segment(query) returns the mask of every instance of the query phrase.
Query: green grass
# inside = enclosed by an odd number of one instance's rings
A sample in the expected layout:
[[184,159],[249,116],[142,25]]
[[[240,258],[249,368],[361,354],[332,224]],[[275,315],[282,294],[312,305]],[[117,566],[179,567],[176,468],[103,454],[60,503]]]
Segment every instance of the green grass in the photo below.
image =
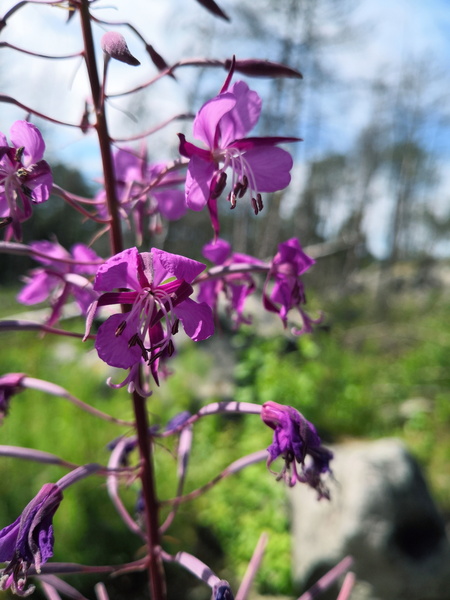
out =
[[[447,371],[450,357],[450,304],[443,298],[398,298],[382,320],[367,309],[366,296],[356,296],[326,305],[330,327],[318,329],[315,334],[295,339],[278,328],[279,335],[259,338],[248,327],[230,338],[236,364],[231,379],[234,400],[261,402],[269,400],[293,405],[316,425],[325,441],[339,441],[355,437],[374,438],[394,435],[403,438],[424,467],[435,495],[444,510],[450,512],[450,377]],[[260,463],[224,481],[202,497],[183,506],[173,527],[167,533],[164,543],[170,552],[186,549],[208,562],[210,558],[222,576],[236,582],[242,575],[261,531],[268,531],[270,540],[258,581],[261,592],[284,593],[291,592],[289,520],[283,486]],[[5,332],[1,334],[0,373],[19,372],[58,383],[79,398],[114,416],[131,419],[131,406],[125,390],[113,391],[104,382],[111,373],[91,349],[93,343],[46,336],[43,340],[34,332]],[[95,461],[106,465],[109,455],[105,445],[127,428],[101,423],[63,400],[29,390],[14,396],[0,432],[0,443],[39,448],[78,464]],[[92,477],[66,490],[64,502],[55,517],[55,559],[93,564],[118,563],[138,558],[142,542],[130,535],[109,503],[103,479]],[[187,491],[204,484],[239,456],[268,446],[272,435],[256,416],[203,419],[196,427]],[[149,402],[152,421],[164,423],[180,410],[196,411],[205,402],[219,400],[220,396],[205,397],[201,387],[210,369],[217,366],[209,344],[183,346],[173,363],[174,373]],[[58,480],[65,472],[60,468],[1,458],[0,475],[3,482],[0,509],[0,527],[10,523],[45,482]],[[175,489],[173,444],[169,441],[156,449],[161,498],[171,497]],[[131,512],[138,492],[135,482],[123,494]],[[2,291],[4,315],[14,312],[13,294]],[[84,324],[74,321],[63,325],[82,332]],[[121,375],[117,372],[112,375],[117,382]]]

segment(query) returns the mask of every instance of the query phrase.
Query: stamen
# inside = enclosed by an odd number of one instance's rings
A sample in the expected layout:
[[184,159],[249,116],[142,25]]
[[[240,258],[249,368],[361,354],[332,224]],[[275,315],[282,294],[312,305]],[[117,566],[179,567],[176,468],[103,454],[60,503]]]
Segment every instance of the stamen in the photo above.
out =
[[256,198],[257,204],[259,211],[262,211],[264,207],[261,194],[259,193],[258,193]]
[[248,178],[244,173],[242,180],[241,188],[239,194],[239,198],[242,198],[245,194],[248,188],[248,183],[249,185]]
[[148,351],[145,347],[144,344],[138,334],[136,332],[130,339],[128,343],[128,347],[130,348],[136,345],[138,345],[140,348],[142,352],[142,356],[145,361],[148,361]]
[[251,201],[252,207],[255,215],[257,215],[259,211],[258,212],[258,208],[256,200],[253,196],[251,199]]
[[222,171],[215,185],[214,189],[211,193],[211,198],[214,199],[218,198],[222,193],[225,188],[227,179],[227,174],[223,171]]
[[115,332],[115,336],[117,337],[121,335],[123,332],[127,324],[125,320],[120,323]]
[[17,148],[15,152],[15,156],[14,157],[17,162],[20,162],[21,160],[25,149],[23,145],[22,147]]

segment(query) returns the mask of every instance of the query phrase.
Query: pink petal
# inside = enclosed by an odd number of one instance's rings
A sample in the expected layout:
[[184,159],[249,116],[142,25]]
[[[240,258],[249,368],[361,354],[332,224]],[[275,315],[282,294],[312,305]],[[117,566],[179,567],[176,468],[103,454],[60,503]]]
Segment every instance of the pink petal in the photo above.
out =
[[212,162],[207,162],[197,156],[193,156],[190,161],[186,177],[186,184],[185,189],[187,206],[193,210],[199,211],[205,206],[209,199],[210,195],[210,186],[217,166]]
[[[71,252],[74,260],[81,262],[101,261],[101,258],[97,255],[95,251],[80,243],[73,245]],[[72,267],[75,273],[92,275],[96,273],[99,265],[76,265]]]
[[14,122],[10,129],[10,137],[11,141],[16,148],[24,147],[24,150],[22,160],[22,164],[26,167],[41,160],[43,157],[45,149],[45,144],[41,134],[37,127],[27,121],[18,121]]
[[26,186],[32,190],[32,198],[35,203],[40,203],[49,199],[53,183],[53,176],[50,167],[46,161],[41,160],[37,163],[32,164],[28,169],[28,174],[26,180]]
[[183,256],[169,253],[152,247],[151,253],[153,257],[154,276],[153,285],[158,285],[167,279],[174,277],[179,280],[183,280],[190,284],[205,268],[205,265],[201,263]]
[[174,312],[181,321],[187,335],[194,341],[204,340],[210,337],[214,332],[214,321],[211,308],[205,303],[198,303],[190,299],[187,299],[175,308]]
[[178,220],[186,213],[187,209],[185,193],[180,190],[161,190],[163,191],[154,192],[153,195],[157,201],[159,210],[162,216],[168,220]]
[[193,123],[193,133],[195,138],[202,141],[211,149],[216,148],[216,132],[219,122],[226,113],[233,109],[236,103],[235,95],[225,92],[205,103],[199,111]]
[[110,258],[102,265],[98,269],[94,285],[95,291],[110,291],[116,288],[125,288],[135,290],[142,289],[137,279],[138,259],[138,249],[134,247],[125,250]]
[[45,301],[54,287],[60,280],[56,277],[49,275],[39,268],[31,277],[28,282],[17,296],[18,303],[19,302],[26,305],[31,305]]
[[138,329],[138,315],[134,320],[128,319],[126,326],[120,335],[116,335],[118,327],[124,322],[126,315],[122,314],[114,314],[107,319],[100,327],[97,334],[95,344],[99,357],[110,366],[127,369],[139,362],[142,356],[142,352],[139,346],[135,345],[129,347],[129,342],[133,335],[137,333]]
[[258,94],[254,91],[250,90],[247,84],[242,81],[237,81],[229,91],[236,97],[236,104],[233,109],[223,116],[219,124],[221,135],[221,140],[220,145],[223,149],[236,139],[244,137],[256,124],[260,116],[262,103]]
[[214,242],[204,245],[202,251],[203,256],[212,262],[216,265],[222,265],[231,253],[231,245],[223,239],[218,238],[216,242]]
[[244,156],[252,171],[255,179],[257,192],[272,192],[284,189],[291,181],[290,171],[293,165],[293,161],[291,155],[286,151],[277,147],[269,146],[255,148],[246,152]]

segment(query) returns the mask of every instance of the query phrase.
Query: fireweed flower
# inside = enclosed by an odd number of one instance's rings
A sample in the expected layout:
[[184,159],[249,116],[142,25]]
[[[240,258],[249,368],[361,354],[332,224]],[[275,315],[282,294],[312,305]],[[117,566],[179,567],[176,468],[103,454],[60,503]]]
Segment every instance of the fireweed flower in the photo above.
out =
[[5,218],[11,221],[10,229],[6,235],[9,240],[13,235],[17,240],[21,240],[21,224],[31,216],[32,210],[32,203],[42,203],[49,198],[53,181],[50,167],[47,162],[43,160],[45,145],[41,134],[35,126],[25,121],[17,121],[10,127],[10,138],[12,146],[9,146],[6,137],[0,132],[0,217]]
[[[315,262],[312,258],[305,254],[297,238],[292,238],[287,241],[278,245],[278,251],[273,260],[264,285],[263,296],[263,303],[266,310],[277,313],[286,328],[288,312],[295,306],[299,312],[303,322],[301,330],[292,330],[298,335],[312,331],[312,324],[320,322],[321,319],[313,320],[304,310],[301,306],[306,304],[306,298],[303,284],[301,277]],[[269,294],[268,288],[272,282],[273,286]]]
[[[88,332],[98,307],[117,304],[127,305],[131,308],[128,312],[111,315],[99,328],[95,344],[99,357],[111,366],[125,369],[133,367],[143,361],[151,365],[166,351],[170,356],[173,352],[173,338],[181,321],[188,336],[195,341],[206,339],[212,335],[214,328],[211,308],[204,303],[198,303],[189,298],[194,291],[190,284],[206,268],[202,263],[154,248],[149,252],[139,253],[136,248],[130,248],[110,258],[98,270],[93,289],[104,293],[91,306],[88,312],[87,327]],[[131,290],[114,292],[116,288]]]
[[[216,316],[219,297],[223,292],[228,304],[228,310],[234,317],[234,324],[237,326],[242,323],[251,323],[250,319],[243,316],[243,312],[246,299],[250,295],[255,291],[256,287],[254,280],[249,273],[241,273],[238,272],[226,274],[218,278],[207,279],[199,284],[199,289],[198,300],[206,302],[212,309]],[[242,264],[247,264],[264,267],[265,263],[251,256],[239,253],[232,253],[230,244],[224,240],[219,238],[215,243],[210,243],[204,246],[202,252],[205,257],[217,266],[226,266]]]
[[[160,232],[162,227],[161,218],[171,221],[180,219],[186,212],[187,208],[184,193],[179,187],[185,181],[178,174],[170,172],[164,173],[166,163],[147,164],[145,152],[138,154],[130,148],[123,148],[116,151],[113,156],[116,178],[116,189],[119,202],[119,209],[123,219],[128,219],[131,215],[139,239],[141,239],[146,221],[151,232]],[[97,196],[99,214],[103,217],[107,216],[105,193],[103,189]]]
[[73,295],[83,315],[85,315],[89,306],[97,298],[97,293],[93,290],[91,282],[86,276],[94,276],[102,259],[91,249],[80,243],[73,246],[70,253],[59,244],[48,241],[40,241],[29,244],[36,253],[35,260],[42,263],[43,267],[32,270],[25,279],[26,284],[16,299],[21,303],[27,305],[31,305],[45,301],[49,298],[52,306],[52,311],[47,323],[53,325],[59,318],[64,305],[68,298]]
[[26,374],[19,373],[8,373],[0,378],[0,425],[2,422],[4,417],[8,414],[9,408],[10,398],[22,389],[21,383]]
[[32,565],[39,574],[42,565],[53,556],[53,547],[54,541],[52,519],[63,497],[60,487],[56,484],[49,483],[44,485],[36,496],[25,508],[20,516],[10,525],[0,531],[0,562],[8,561],[8,565],[3,569],[0,580],[0,591],[10,587],[13,593],[23,596],[30,594],[34,589],[33,585],[26,590],[27,572]]
[[186,141],[185,136],[180,133],[180,154],[190,159],[186,179],[186,201],[189,208],[198,211],[208,204],[214,229],[217,235],[219,229],[216,206],[217,200],[226,187],[228,169],[232,170],[231,190],[227,197],[233,209],[238,199],[249,193],[254,211],[256,215],[263,207],[261,193],[284,189],[290,183],[290,171],[294,163],[289,153],[276,146],[281,143],[301,140],[291,137],[245,137],[258,121],[261,111],[261,99],[255,91],[250,90],[245,82],[239,80],[228,91],[224,90],[217,96],[203,105],[193,122],[193,136],[205,144],[206,148],[200,148]]
[[321,445],[321,440],[315,428],[302,414],[292,407],[281,405],[275,402],[269,401],[262,405],[261,417],[264,423],[274,430],[273,442],[268,448],[267,465],[269,469],[272,462],[281,456],[285,462],[283,469],[278,475],[276,479],[284,479],[291,488],[297,481],[308,484],[318,492],[318,498],[329,498],[329,491],[320,477],[327,472],[331,473],[329,463],[333,456],[332,452]]

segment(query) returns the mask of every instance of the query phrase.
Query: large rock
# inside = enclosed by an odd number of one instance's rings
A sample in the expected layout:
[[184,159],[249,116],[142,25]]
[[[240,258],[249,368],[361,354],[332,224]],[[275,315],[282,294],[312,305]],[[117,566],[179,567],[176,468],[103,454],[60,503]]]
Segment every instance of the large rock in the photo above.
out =
[[380,600],[450,600],[450,548],[443,521],[431,497],[419,467],[401,441],[393,439],[384,439],[374,442],[356,442],[332,447],[335,457],[332,463],[334,478],[330,485],[332,501],[317,501],[314,491],[298,484],[288,493],[292,508],[294,576],[296,582],[303,588],[307,587],[346,555],[354,556],[353,569],[359,581],[355,596]]

